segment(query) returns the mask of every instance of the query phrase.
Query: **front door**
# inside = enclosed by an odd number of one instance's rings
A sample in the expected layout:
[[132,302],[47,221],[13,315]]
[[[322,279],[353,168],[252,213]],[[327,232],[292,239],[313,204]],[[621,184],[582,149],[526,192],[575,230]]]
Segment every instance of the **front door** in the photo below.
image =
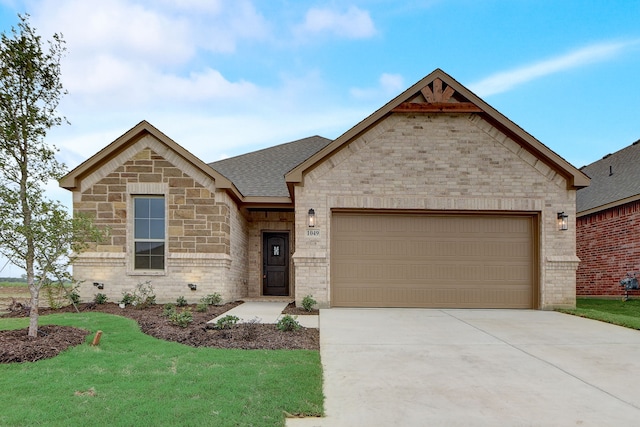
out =
[[289,237],[288,233],[263,233],[263,295],[276,296],[289,296]]

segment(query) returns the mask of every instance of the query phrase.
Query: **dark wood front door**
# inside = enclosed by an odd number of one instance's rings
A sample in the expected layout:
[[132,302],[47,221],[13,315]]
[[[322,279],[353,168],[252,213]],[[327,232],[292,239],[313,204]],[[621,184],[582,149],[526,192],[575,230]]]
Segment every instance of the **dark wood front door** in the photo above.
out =
[[263,295],[278,296],[285,296],[289,295],[289,237],[288,233],[263,233]]

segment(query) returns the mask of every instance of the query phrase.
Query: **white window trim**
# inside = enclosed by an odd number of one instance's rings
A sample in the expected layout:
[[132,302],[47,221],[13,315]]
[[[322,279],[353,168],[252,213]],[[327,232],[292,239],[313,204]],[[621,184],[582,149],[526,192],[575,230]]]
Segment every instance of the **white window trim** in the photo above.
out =
[[[169,249],[168,246],[169,241],[168,236],[169,213],[168,210],[168,196],[169,190],[167,183],[127,183],[127,207],[126,205],[127,216],[126,239],[127,245],[127,276],[167,276],[167,265]],[[135,269],[135,243],[134,224],[135,220],[134,215],[134,197],[163,197],[165,206],[165,228],[164,232],[165,238],[164,265],[164,269],[154,269],[150,270],[146,269]]]

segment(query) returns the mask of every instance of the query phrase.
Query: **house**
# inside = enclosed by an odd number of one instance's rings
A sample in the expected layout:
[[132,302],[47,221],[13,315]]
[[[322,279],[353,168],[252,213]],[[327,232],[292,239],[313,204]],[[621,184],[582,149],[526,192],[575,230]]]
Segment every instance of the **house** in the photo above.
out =
[[[640,220],[640,139],[633,144],[580,169],[591,178],[591,185],[577,191],[577,254],[581,261],[577,273],[577,294],[581,296],[597,296],[620,297],[627,291],[620,284],[620,280],[626,277],[627,273],[637,273],[640,277],[640,237],[638,233]],[[629,296],[640,296],[640,291],[629,291]]]
[[92,283],[101,283],[110,300],[119,300],[122,292],[148,280],[154,286],[159,302],[169,302],[184,294],[190,302],[217,291],[226,299],[288,297],[300,304],[305,295],[312,295],[323,307],[380,307],[550,308],[574,306],[577,259],[575,240],[576,190],[589,184],[588,177],[438,68],[333,141],[317,136],[208,164],[202,161],[145,121],[140,123],[62,178],[59,185],[73,192],[74,210],[94,216],[96,223],[110,228],[108,240],[83,253],[74,263],[74,277],[83,282],[79,294],[87,301],[97,292]]

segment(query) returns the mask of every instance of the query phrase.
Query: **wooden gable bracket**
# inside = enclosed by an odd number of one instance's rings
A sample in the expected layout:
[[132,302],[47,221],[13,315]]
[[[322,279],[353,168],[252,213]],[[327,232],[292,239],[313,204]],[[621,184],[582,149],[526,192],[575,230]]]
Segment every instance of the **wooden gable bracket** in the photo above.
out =
[[463,113],[478,113],[483,111],[474,104],[470,102],[449,102],[456,91],[449,85],[443,91],[443,83],[441,79],[437,78],[432,83],[433,89],[428,86],[423,87],[420,92],[427,102],[403,102],[391,110],[394,112],[440,112]]

